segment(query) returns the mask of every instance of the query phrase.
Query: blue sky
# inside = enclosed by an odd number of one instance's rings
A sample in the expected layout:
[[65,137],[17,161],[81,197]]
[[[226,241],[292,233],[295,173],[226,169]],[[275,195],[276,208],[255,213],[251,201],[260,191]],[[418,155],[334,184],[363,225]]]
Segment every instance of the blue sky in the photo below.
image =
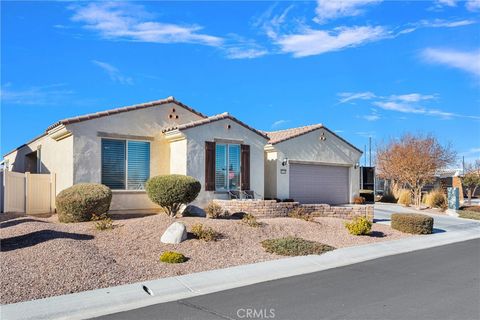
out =
[[411,2],[368,0],[336,2],[322,0],[317,2],[114,2],[1,2],[1,150],[3,154],[43,132],[47,126],[62,118],[173,96],[203,113],[210,115],[226,111],[258,129],[275,130],[321,122],[363,150],[369,136],[377,143],[406,132],[434,133],[443,143],[451,142],[458,153],[469,161],[480,157],[480,0],[458,1],[452,0]]

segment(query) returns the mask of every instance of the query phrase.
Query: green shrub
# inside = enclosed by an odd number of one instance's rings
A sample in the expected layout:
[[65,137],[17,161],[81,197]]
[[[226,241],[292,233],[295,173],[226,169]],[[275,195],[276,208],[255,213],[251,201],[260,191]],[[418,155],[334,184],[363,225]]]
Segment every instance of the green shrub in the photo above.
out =
[[306,221],[313,221],[314,219],[313,215],[308,213],[303,207],[299,206],[293,209],[288,212],[288,217],[305,220]]
[[284,237],[286,238],[271,239],[265,240],[261,242],[262,245],[266,252],[287,256],[295,256],[315,254],[321,254],[328,251],[334,250],[335,248],[328,245],[295,237]]
[[181,253],[170,251],[165,251],[167,252],[163,252],[160,257],[160,261],[166,263],[182,263],[188,260],[187,259],[182,253]]
[[367,235],[371,233],[372,223],[373,222],[369,221],[366,217],[359,217],[361,216],[354,218],[351,222],[347,222],[346,221],[345,226],[348,230],[350,234],[355,235]]
[[442,190],[438,189],[434,189],[427,194],[425,196],[425,204],[430,207],[433,208],[440,208],[444,210],[447,209],[447,200],[446,196]]
[[242,222],[246,224],[251,227],[258,227],[262,226],[262,223],[257,221],[256,217],[253,215],[249,213],[246,213],[242,218]]
[[400,214],[396,213],[391,215],[391,227],[402,232],[414,234],[431,234],[433,231],[433,227],[434,219],[429,216],[421,214]]
[[112,192],[107,186],[99,184],[81,183],[82,184],[77,184],[62,191],[56,196],[56,208],[58,215],[59,221],[64,223],[90,221],[93,214],[100,216],[106,214],[109,210],[112,197]]
[[365,204],[366,200],[363,196],[358,196],[360,197],[354,197],[354,202],[353,200],[354,204]]
[[216,219],[220,218],[225,217],[225,211],[221,206],[216,203],[212,201],[208,203],[208,204],[204,209],[205,212],[207,217],[212,219]]
[[410,190],[404,189],[403,189],[399,191],[398,203],[403,205],[406,206],[410,206],[410,205],[412,202],[411,198],[411,194]]
[[370,202],[374,202],[374,191],[372,190],[367,190],[363,189],[359,191],[360,198],[361,197],[363,197],[365,200],[366,201]]
[[389,193],[382,195],[382,196],[379,201],[379,202],[390,203],[397,203],[398,199],[392,194],[390,193]]
[[202,224],[198,223],[198,224],[193,225],[191,229],[192,234],[194,234],[196,238],[206,241],[215,241],[219,239],[221,235],[221,234],[211,228],[212,227],[205,226]]
[[96,229],[101,231],[113,229],[114,228],[114,224],[112,219],[106,214],[100,215],[102,216],[98,216],[95,214],[93,214],[91,220],[94,221],[94,225]]
[[147,194],[151,201],[162,207],[169,216],[175,217],[181,206],[188,204],[196,199],[201,189],[201,183],[194,178],[189,176],[173,174],[175,175],[164,175],[151,178],[147,181],[146,188]]

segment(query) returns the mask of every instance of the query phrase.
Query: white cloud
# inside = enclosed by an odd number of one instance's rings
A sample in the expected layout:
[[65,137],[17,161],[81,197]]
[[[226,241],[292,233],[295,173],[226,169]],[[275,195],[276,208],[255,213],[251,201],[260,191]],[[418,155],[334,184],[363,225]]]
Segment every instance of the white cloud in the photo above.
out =
[[390,98],[396,100],[398,100],[406,102],[418,102],[424,100],[428,100],[435,99],[435,95],[424,95],[417,93],[410,93],[412,94],[395,95],[391,95]]
[[99,67],[107,73],[112,81],[122,84],[126,84],[130,85],[134,83],[133,82],[132,78],[122,75],[118,69],[114,66],[108,63],[96,60],[92,60],[92,64],[93,63]]
[[303,57],[322,54],[328,52],[341,50],[346,48],[359,46],[366,43],[376,41],[388,37],[390,33],[380,26],[373,27],[367,26],[345,27],[337,28],[332,31],[315,30],[307,28],[302,33],[280,36],[277,40],[277,44],[280,45],[282,51],[286,53],[292,53],[294,57]]
[[7,83],[0,89],[0,94],[2,102],[20,105],[56,105],[67,101],[71,97],[74,92],[71,90],[67,89],[65,84],[56,84],[41,86],[33,86],[22,89],[13,89],[11,84]]
[[144,10],[143,6],[134,4],[115,2],[94,2],[83,5],[72,5],[70,8],[74,10],[73,21],[83,23],[85,28],[96,31],[103,37],[107,39],[118,40],[124,40],[159,43],[194,43],[212,46],[220,46],[223,42],[222,38],[205,34],[199,32],[203,27],[196,25],[185,26],[176,24],[159,22],[150,20],[151,15]]
[[443,64],[450,67],[459,69],[467,72],[472,74],[476,76],[480,76],[480,49],[475,51],[461,51],[450,49],[428,48],[422,51],[422,56],[426,62],[434,63]]
[[368,115],[362,116],[362,118],[368,121],[373,122],[371,121],[376,121],[380,119],[380,116],[376,114],[372,114]]
[[235,34],[230,34],[227,43],[223,46],[223,50],[227,58],[232,59],[251,59],[260,57],[269,54],[268,50],[254,41],[249,39],[244,38]]
[[364,11],[362,7],[373,4],[381,3],[381,0],[334,0],[336,1],[328,0],[317,0],[316,15],[315,21],[319,23],[323,23],[329,20],[338,18],[342,17],[353,16],[361,15]]
[[466,8],[470,11],[479,11],[480,9],[480,0],[468,0],[466,3]]
[[418,24],[419,26],[426,27],[438,28],[441,27],[451,28],[464,26],[469,25],[476,23],[476,21],[474,20],[468,19],[451,21],[439,19],[436,19],[432,20],[421,20]]
[[437,0],[437,3],[441,5],[453,7],[457,5],[457,0]]
[[272,123],[271,128],[276,128],[280,126],[289,122],[290,121],[286,120],[281,119],[283,120],[279,120]]
[[338,94],[341,98],[338,103],[345,103],[351,101],[360,99],[361,100],[368,100],[372,99],[376,97],[374,93],[370,92],[363,92],[355,93],[347,92],[343,92]]

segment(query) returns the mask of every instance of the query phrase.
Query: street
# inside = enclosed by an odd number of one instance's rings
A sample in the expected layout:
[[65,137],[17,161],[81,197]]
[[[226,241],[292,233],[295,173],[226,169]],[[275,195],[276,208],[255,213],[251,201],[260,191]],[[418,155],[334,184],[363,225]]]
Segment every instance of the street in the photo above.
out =
[[480,319],[480,240],[476,239],[464,242],[382,258],[361,263],[304,275],[267,282],[177,301],[159,304],[125,312],[100,317],[95,319],[166,319],[170,320],[189,319],[397,319]]

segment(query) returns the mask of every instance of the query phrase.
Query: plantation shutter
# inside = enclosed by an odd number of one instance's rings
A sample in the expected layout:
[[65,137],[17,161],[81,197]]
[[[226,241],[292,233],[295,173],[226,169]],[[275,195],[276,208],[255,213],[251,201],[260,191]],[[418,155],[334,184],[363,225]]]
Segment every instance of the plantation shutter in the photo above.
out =
[[215,142],[211,142],[207,141],[205,143],[205,190],[208,191],[215,191]]
[[128,174],[127,189],[132,190],[144,190],[146,182],[150,176],[150,143],[143,141],[128,141],[128,171],[127,169]]
[[248,145],[243,145],[242,143],[241,148],[241,189],[244,190],[250,190],[250,146]]
[[102,148],[101,179],[102,183],[112,189],[125,189],[126,159],[126,146],[124,140],[103,139],[101,144]]

